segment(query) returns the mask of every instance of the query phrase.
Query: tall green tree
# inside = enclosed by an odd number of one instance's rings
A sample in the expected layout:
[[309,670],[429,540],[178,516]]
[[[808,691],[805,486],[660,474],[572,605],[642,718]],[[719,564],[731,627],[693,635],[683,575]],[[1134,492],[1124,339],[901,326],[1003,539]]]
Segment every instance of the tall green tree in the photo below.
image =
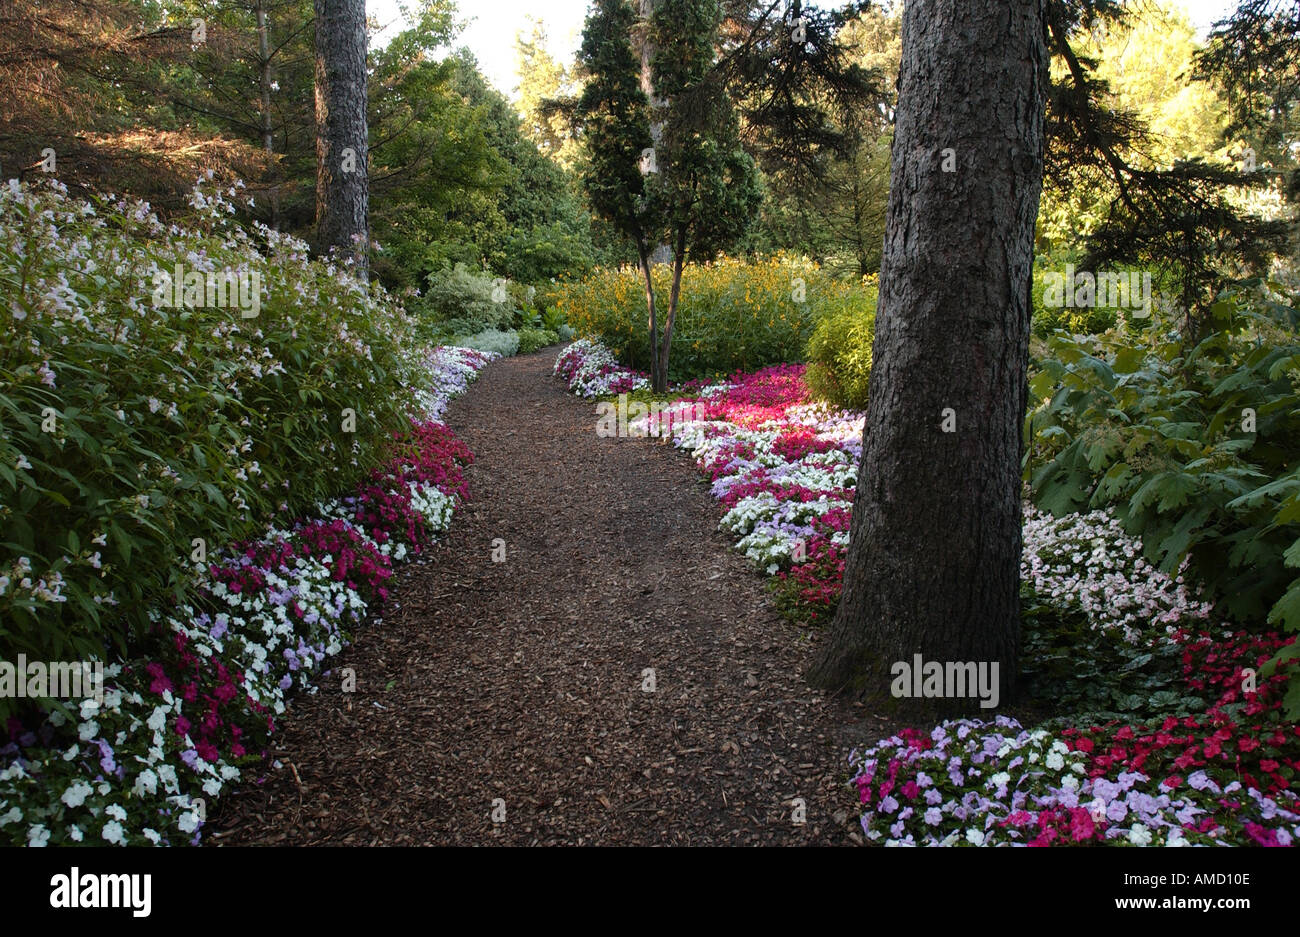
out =
[[1155,272],[1165,285],[1172,303],[1183,310],[1183,337],[1193,345],[1213,328],[1211,307],[1220,290],[1246,273],[1263,268],[1285,238],[1287,224],[1243,210],[1235,194],[1268,184],[1266,176],[1240,166],[1194,157],[1176,160],[1170,165],[1154,165],[1141,156],[1156,149],[1147,121],[1133,109],[1120,107],[1088,43],[1099,31],[1130,21],[1134,10],[1115,0],[1046,0],[1045,15],[1049,49],[1060,68],[1048,94],[1045,183],[1051,193],[1068,193],[1075,187],[1105,185],[1112,194],[1099,223],[1086,235],[1079,268],[1095,270],[1131,263]]
[[[578,62],[585,85],[575,111],[587,156],[583,179],[594,209],[634,242],[646,292],[653,387],[667,390],[668,363],[679,301],[682,270],[689,256],[709,258],[741,236],[761,200],[755,163],[740,143],[738,119],[724,85],[713,80],[723,8],[716,0],[659,0],[642,19],[625,0],[598,0],[588,18]],[[651,255],[661,242],[672,247],[672,278],[666,313],[661,326],[651,271]]]
[[534,142],[542,153],[567,169],[572,169],[576,164],[578,146],[563,115],[546,106],[548,101],[576,94],[575,80],[568,67],[556,60],[547,47],[547,34],[543,24],[534,20],[528,33],[521,32],[516,38],[516,61],[519,78],[517,107],[523,116],[525,134]]

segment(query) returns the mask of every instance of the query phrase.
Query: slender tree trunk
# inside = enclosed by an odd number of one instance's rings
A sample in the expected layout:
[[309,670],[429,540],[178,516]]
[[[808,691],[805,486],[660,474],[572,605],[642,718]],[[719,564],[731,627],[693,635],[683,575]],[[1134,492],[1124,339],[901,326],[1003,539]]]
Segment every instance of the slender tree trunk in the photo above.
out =
[[[268,0],[257,0],[256,16],[258,32],[259,78],[261,105],[260,118],[263,146],[268,155],[274,155],[273,121],[271,112],[272,58],[270,48],[268,19],[266,7]],[[271,227],[277,231],[280,225],[279,208],[278,170],[272,168],[272,182],[269,195],[271,207]]]
[[317,131],[316,248],[321,254],[335,249],[353,259],[363,277],[366,272],[369,236],[368,219],[368,153],[365,0],[315,0],[315,107]]
[[[1042,0],[1010,0],[992,5],[961,0],[909,0],[904,12],[900,90],[867,419],[841,602],[827,647],[808,675],[815,684],[887,705],[891,699],[892,665],[921,653],[923,661],[999,663],[1001,701],[1011,698],[1019,639],[1018,581],[1021,552],[1020,452],[1025,408],[1033,237],[1041,186],[1047,69]],[[917,709],[981,712],[974,700],[926,700]],[[943,172],[944,156],[955,156],[955,171]]]
[[656,385],[660,368],[659,363],[658,323],[649,249],[643,238],[637,237],[636,244],[639,265],[644,281],[648,313],[649,342],[651,351],[651,376],[652,386]]
[[668,314],[662,337],[662,342],[658,357],[660,372],[655,379],[654,390],[660,393],[666,393],[668,389],[668,365],[676,315],[679,303],[682,276],[685,262],[687,229],[687,225],[679,225],[675,244]]

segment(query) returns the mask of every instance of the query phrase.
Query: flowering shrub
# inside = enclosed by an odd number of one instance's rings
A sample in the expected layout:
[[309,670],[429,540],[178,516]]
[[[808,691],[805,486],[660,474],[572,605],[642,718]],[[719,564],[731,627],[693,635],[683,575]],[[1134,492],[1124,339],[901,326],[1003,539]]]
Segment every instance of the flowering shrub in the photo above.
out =
[[[671,379],[701,378],[800,358],[816,324],[822,316],[851,304],[861,305],[863,290],[858,285],[838,280],[811,262],[783,255],[756,262],[725,258],[714,263],[685,265],[669,365]],[[550,297],[579,336],[606,345],[618,359],[637,369],[650,368],[644,281],[635,268],[597,270],[581,281],[563,283],[552,289]],[[652,272],[658,296],[668,296],[671,273],[668,265],[657,265]]]
[[[163,226],[144,205],[109,200],[108,210],[14,184],[0,192],[0,275],[8,284],[10,328],[0,342],[5,385],[0,397],[0,513],[8,534],[0,549],[0,635],[6,652],[104,661],[104,696],[43,711],[10,709],[0,731],[0,842],[37,845],[71,843],[168,844],[197,841],[208,803],[259,759],[292,690],[313,688],[328,657],[339,653],[368,611],[385,601],[393,564],[422,549],[449,525],[455,504],[467,495],[463,469],[472,455],[439,420],[448,403],[493,356],[466,349],[418,347],[401,310],[342,271],[308,259],[305,245],[264,228],[254,237],[220,217],[233,209],[223,196],[194,192],[194,227]],[[149,305],[152,276],[179,263],[198,272],[257,271],[263,292],[256,317],[239,308]],[[213,546],[194,555],[194,536]]]
[[11,717],[0,758],[0,835],[13,843],[43,844],[94,841],[118,844],[197,842],[208,800],[242,777],[242,767],[259,755],[291,690],[312,688],[327,658],[339,653],[369,608],[384,601],[393,563],[418,550],[449,525],[453,506],[466,492],[461,469],[472,457],[442,424],[418,421],[396,442],[390,462],[353,496],[317,505],[317,517],[235,547],[211,564],[199,596],[204,608],[182,604],[165,614],[155,611],[152,650],[145,656],[107,667],[103,704],[87,699],[76,712],[54,709],[33,728]]
[[[378,287],[369,289],[345,270],[310,259],[306,243],[259,225],[251,232],[230,221],[236,189],[195,188],[189,221],[165,225],[146,204],[108,197],[94,201],[70,200],[58,183],[31,188],[13,181],[0,189],[0,282],[6,283],[0,344],[0,521],[6,530],[0,548],[0,653],[42,659],[101,656],[106,639],[120,648],[150,630],[149,610],[174,600],[193,601],[197,595],[191,560],[196,538],[213,547],[257,536],[271,519],[293,517],[366,477],[383,461],[389,436],[406,425],[408,404],[400,388],[421,385],[426,356],[413,350],[408,317]],[[226,276],[243,285],[212,290]],[[0,718],[12,710],[0,699]]]

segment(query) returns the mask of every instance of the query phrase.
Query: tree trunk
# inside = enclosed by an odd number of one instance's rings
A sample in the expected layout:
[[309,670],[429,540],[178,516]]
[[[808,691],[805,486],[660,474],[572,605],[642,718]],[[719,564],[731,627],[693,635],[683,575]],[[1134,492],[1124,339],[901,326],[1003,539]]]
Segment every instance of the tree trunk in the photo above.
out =
[[366,273],[369,237],[368,220],[368,153],[365,0],[315,0],[315,94],[317,171],[316,198],[316,248],[319,254],[334,250],[353,260],[362,276]]
[[651,375],[652,387],[657,383],[659,369],[657,311],[649,250],[643,238],[638,237],[636,243],[639,264],[645,287],[648,315],[648,327],[651,355]]
[[1033,236],[1042,180],[1047,61],[1041,0],[981,4],[960,0],[909,0],[904,15],[899,100],[866,429],[841,601],[828,644],[808,676],[816,685],[913,712],[986,712],[972,699],[892,699],[893,663],[922,661],[999,663],[1000,700],[1011,698],[1018,650],[1022,423],[1026,405]]
[[[266,7],[268,0],[257,0],[256,15],[258,34],[258,53],[261,108],[260,119],[263,147],[269,156],[274,154],[273,119],[271,114],[272,56],[270,49],[268,19]],[[278,168],[273,167],[269,198],[271,206],[271,228],[278,231],[280,224],[279,209]]]
[[660,373],[656,375],[654,382],[654,390],[659,393],[668,393],[668,365],[676,316],[680,298],[680,291],[686,252],[687,226],[679,223],[675,245],[668,312],[662,337],[658,358]]

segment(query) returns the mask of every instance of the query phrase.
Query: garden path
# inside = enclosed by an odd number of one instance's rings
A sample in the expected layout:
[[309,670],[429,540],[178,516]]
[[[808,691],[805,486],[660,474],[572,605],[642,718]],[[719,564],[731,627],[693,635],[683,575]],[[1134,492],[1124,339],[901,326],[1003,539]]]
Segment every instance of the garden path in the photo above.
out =
[[[846,786],[846,758],[853,745],[889,734],[893,728],[868,719],[861,709],[810,690],[801,677],[816,640],[774,613],[760,578],[715,527],[721,512],[685,456],[654,440],[598,438],[594,403],[573,397],[550,372],[558,349],[493,362],[445,419],[476,455],[468,474],[473,499],[459,509],[447,536],[426,558],[400,568],[383,622],[370,622],[334,665],[355,669],[356,692],[344,695],[339,679],[326,679],[315,696],[300,696],[280,722],[264,784],[247,783],[221,801],[204,841],[221,844],[845,844],[858,839],[853,793]],[[798,797],[807,822],[794,823]]]

